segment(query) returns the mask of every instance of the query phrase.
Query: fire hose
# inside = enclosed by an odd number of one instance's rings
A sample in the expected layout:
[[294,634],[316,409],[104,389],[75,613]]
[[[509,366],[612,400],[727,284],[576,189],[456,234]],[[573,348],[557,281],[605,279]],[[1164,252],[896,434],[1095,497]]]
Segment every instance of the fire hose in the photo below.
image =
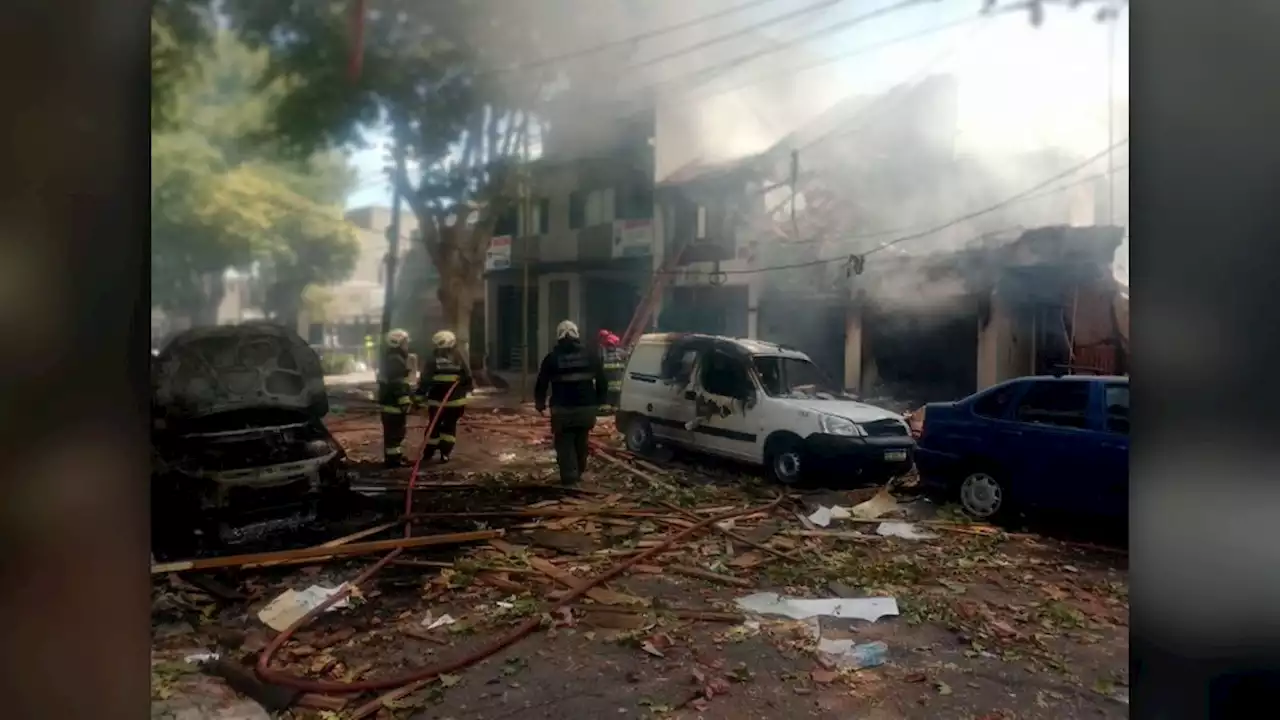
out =
[[[273,657],[296,632],[366,583],[404,550],[396,548],[277,635],[261,652],[255,667],[256,674],[264,681],[306,692],[326,694],[348,694],[397,688],[413,690],[407,686],[419,686],[439,676],[468,667],[520,641],[541,625],[541,616],[528,618],[507,635],[456,660],[415,670],[398,676],[361,681],[345,682],[313,680],[285,673],[269,666]],[[602,573],[577,585],[559,599],[547,607],[546,612],[551,613],[576,601],[592,589],[624,572],[633,566],[664,552],[673,545],[694,535],[719,522],[744,515],[773,510],[785,496],[781,495],[768,504],[724,513],[703,520],[670,536],[655,546],[614,565]],[[416,462],[406,499],[406,516],[411,513],[414,481],[425,452],[425,445]],[[356,717],[363,717],[377,709],[381,702],[375,701],[356,711]],[[440,415],[437,411],[424,434],[428,439]],[[455,382],[442,402],[447,402],[455,387]]]

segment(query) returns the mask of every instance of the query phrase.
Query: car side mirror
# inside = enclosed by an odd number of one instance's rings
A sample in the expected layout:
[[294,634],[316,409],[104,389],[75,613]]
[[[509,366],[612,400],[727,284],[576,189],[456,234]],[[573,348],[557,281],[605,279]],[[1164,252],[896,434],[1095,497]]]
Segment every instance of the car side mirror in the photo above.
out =
[[747,392],[745,400],[745,408],[750,409],[756,406],[758,398],[756,390],[751,390]]

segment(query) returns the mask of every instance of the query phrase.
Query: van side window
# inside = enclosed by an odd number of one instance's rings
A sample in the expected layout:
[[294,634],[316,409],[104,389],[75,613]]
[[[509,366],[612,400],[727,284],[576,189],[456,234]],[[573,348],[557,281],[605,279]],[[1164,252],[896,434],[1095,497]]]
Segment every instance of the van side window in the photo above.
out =
[[746,367],[744,363],[718,351],[710,354],[703,362],[700,374],[700,383],[705,391],[712,394],[738,398],[745,398],[751,386]]
[[665,348],[653,345],[638,345],[628,359],[626,371],[636,373],[656,375],[660,372],[661,359]]
[[681,358],[675,378],[676,384],[686,384],[691,380],[693,370],[698,354],[696,350],[691,349],[686,351]]

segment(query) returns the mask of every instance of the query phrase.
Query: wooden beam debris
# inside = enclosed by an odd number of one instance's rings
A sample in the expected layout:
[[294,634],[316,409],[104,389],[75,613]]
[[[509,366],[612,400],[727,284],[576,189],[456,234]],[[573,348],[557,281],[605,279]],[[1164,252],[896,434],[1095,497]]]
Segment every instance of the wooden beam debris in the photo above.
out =
[[217,568],[240,567],[253,564],[274,563],[314,562],[318,559],[375,553],[395,549],[408,549],[436,545],[455,544],[497,538],[504,534],[500,529],[413,537],[353,544],[337,547],[316,547],[291,550],[229,556],[214,558],[186,560],[152,565],[151,574],[157,574]]

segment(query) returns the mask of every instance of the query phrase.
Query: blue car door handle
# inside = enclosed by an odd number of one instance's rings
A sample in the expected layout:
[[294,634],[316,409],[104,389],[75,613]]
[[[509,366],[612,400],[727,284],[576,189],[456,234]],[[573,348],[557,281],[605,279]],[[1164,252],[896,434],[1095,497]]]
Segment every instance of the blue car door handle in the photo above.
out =
[[1108,449],[1124,449],[1123,444],[1105,442],[1100,444],[1100,447]]

